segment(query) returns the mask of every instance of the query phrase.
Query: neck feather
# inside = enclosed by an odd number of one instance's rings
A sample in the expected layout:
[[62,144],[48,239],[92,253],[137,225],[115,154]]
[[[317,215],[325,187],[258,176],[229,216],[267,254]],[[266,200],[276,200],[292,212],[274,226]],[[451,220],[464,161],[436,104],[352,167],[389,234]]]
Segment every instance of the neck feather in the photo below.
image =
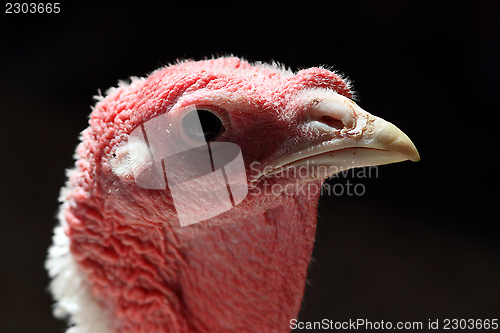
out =
[[183,228],[169,224],[161,226],[133,226],[120,220],[119,216],[101,216],[92,209],[68,205],[65,216],[68,222],[67,233],[71,240],[71,251],[84,276],[94,299],[111,313],[110,325],[115,332],[289,332],[290,320],[296,318],[301,304],[307,272],[315,238],[318,195],[313,198],[297,194],[290,196],[284,203],[259,214],[219,224],[200,223]]

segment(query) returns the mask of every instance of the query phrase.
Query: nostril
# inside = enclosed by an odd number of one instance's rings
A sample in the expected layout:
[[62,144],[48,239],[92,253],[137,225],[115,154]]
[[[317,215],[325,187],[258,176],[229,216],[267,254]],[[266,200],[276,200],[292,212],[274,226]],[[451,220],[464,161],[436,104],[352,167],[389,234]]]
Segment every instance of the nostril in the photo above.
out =
[[312,105],[307,110],[309,121],[315,121],[317,125],[322,128],[323,131],[337,131],[352,128],[355,124],[355,116],[353,111],[348,102],[334,100],[333,98],[326,98],[317,103]]
[[339,120],[327,115],[323,115],[319,120],[321,122],[331,127],[339,130],[344,128],[345,127],[342,121]]

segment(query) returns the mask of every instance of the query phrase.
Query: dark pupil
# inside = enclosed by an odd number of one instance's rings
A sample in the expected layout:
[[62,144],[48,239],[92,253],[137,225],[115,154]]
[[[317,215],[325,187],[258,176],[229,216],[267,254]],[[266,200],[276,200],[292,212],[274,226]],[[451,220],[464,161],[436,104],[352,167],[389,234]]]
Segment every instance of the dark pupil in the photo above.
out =
[[209,111],[201,110],[197,110],[197,113],[193,112],[189,114],[185,117],[183,121],[183,125],[187,134],[192,138],[196,140],[202,140],[201,133],[196,129],[199,129],[195,116],[197,115],[201,124],[205,141],[210,141],[215,139],[224,129],[221,121],[216,115]]

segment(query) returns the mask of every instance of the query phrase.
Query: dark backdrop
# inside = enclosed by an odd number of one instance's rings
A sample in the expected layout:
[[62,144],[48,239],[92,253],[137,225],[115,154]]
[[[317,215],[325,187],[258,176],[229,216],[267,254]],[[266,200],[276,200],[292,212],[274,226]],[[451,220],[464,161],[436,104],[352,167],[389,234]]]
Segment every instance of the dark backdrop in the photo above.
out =
[[46,289],[49,281],[42,266],[55,223],[58,193],[65,180],[64,169],[72,166],[72,157],[79,132],[86,127],[93,95],[132,75],[141,76],[178,58],[199,58],[220,54],[234,54],[252,60],[279,61],[294,69],[330,64],[353,79],[361,108],[392,122],[408,134],[418,148],[422,161],[415,163],[408,162],[379,167],[378,176],[368,179],[350,176],[331,180],[329,184],[363,184],[364,196],[332,195],[321,198],[317,241],[300,319],[304,321],[321,320],[421,321],[427,326],[428,320],[500,318],[500,254],[497,174],[498,138],[498,36],[499,6],[497,1],[462,1],[429,3],[418,1],[349,1],[322,3],[304,2],[299,5],[274,6],[251,2],[217,6],[213,2],[177,4],[118,3],[84,1],[62,4],[60,14],[5,14],[2,7],[0,43],[1,178],[0,267],[0,333],[62,332],[64,324],[51,317],[51,298]]

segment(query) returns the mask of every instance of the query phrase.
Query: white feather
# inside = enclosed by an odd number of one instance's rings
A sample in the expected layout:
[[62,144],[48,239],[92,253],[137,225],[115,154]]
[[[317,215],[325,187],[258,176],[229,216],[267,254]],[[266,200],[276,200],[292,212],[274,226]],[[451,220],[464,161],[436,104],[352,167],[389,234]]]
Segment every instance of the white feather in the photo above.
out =
[[86,282],[84,273],[79,269],[75,260],[70,251],[70,241],[64,230],[67,223],[64,217],[64,212],[69,204],[66,200],[66,195],[69,190],[68,185],[61,190],[61,194],[59,199],[62,203],[58,214],[59,224],[54,228],[53,244],[49,249],[48,258],[45,264],[45,268],[49,271],[49,276],[53,279],[50,285],[50,289],[56,302],[53,311],[55,316],[59,318],[68,318],[69,324],[74,325],[68,328],[66,333],[112,333],[110,326],[111,320],[109,311],[100,306],[94,299],[91,294],[90,287]]

